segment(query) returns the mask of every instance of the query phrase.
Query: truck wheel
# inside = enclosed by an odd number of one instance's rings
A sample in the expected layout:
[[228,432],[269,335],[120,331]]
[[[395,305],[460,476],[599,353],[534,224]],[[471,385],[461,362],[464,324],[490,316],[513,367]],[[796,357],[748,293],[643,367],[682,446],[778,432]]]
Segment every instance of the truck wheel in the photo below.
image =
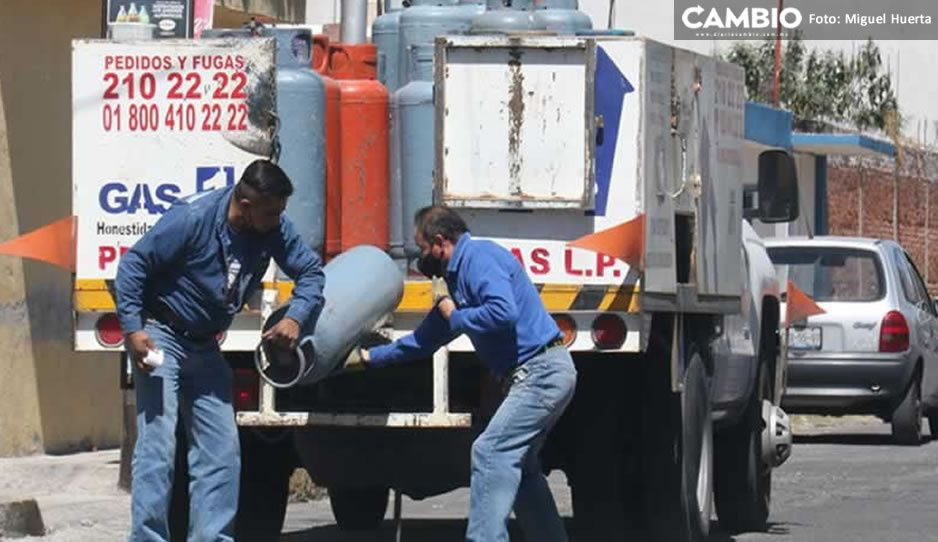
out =
[[715,503],[720,526],[731,533],[758,531],[766,531],[771,499],[772,468],[763,461],[761,433],[763,429],[762,410],[763,401],[771,399],[772,389],[768,376],[770,368],[766,363],[760,365],[757,385],[742,418],[734,425],[716,434],[715,451]]
[[241,472],[238,510],[235,522],[235,539],[239,541],[275,542],[279,539],[283,524],[289,492],[289,480],[297,464],[293,443],[292,431],[262,433],[258,430],[243,428],[239,430],[241,445]]
[[389,494],[389,488],[361,488],[351,489],[329,488],[329,496],[331,505],[336,522],[340,530],[349,531],[359,531],[374,530],[378,528],[383,520],[387,509]]
[[921,423],[923,415],[923,407],[921,399],[921,371],[916,371],[903,399],[892,415],[892,435],[899,444],[917,446],[921,444]]
[[647,389],[652,408],[646,408],[645,450],[646,477],[644,481],[646,513],[649,518],[652,535],[658,540],[671,541],[700,542],[708,537],[713,501],[713,437],[709,377],[700,355],[694,351],[690,356],[684,379],[684,391],[677,395],[670,391],[670,364],[667,359],[651,358],[649,371],[652,381]]

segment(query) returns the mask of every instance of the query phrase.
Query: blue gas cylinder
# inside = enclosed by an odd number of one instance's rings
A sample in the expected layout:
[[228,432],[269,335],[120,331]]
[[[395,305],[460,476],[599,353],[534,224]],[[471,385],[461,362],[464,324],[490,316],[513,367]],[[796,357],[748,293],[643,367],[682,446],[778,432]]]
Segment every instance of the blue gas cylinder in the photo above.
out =
[[385,5],[385,13],[374,20],[372,27],[372,33],[373,41],[378,50],[377,69],[378,79],[392,94],[399,86],[399,28],[400,18],[403,12],[403,7],[400,0],[394,2],[386,0]]
[[[279,164],[292,181],[294,192],[288,202],[286,212],[304,241],[321,254],[323,250],[325,218],[325,87],[322,78],[311,67],[312,34],[308,29],[286,28],[261,28],[259,32],[260,37],[273,37],[277,44],[277,93],[276,100],[279,123],[278,138],[280,145]],[[249,38],[255,36],[249,29],[214,29],[203,33],[203,38],[226,37]]]
[[581,11],[579,11],[578,0],[534,0],[534,18],[538,25],[549,31],[553,31],[563,34],[575,34],[582,31],[592,30],[593,26],[590,17]]
[[433,91],[434,46],[430,44],[418,44],[411,47],[411,82],[397,91],[394,98],[399,111],[399,140],[401,163],[401,226],[406,256],[412,258],[419,256],[419,249],[412,238],[414,214],[421,208],[433,204],[433,177],[435,158],[435,123]]
[[512,0],[510,5],[503,0],[487,0],[487,10],[473,19],[469,33],[474,34],[498,34],[536,30],[542,30],[543,26],[538,24],[531,7],[531,0]]
[[394,260],[400,262],[406,260],[404,249],[404,236],[410,232],[404,228],[401,158],[400,123],[400,112],[399,93],[395,92],[391,94],[389,109],[390,120],[389,127],[389,247],[389,253]]
[[[257,348],[256,365],[263,378],[279,389],[298,385],[310,385],[340,370],[349,352],[363,342],[385,316],[393,311],[403,296],[403,274],[387,254],[379,248],[368,245],[359,245],[338,255],[324,267],[325,283],[323,292],[324,304],[316,320],[307,322],[301,332],[300,345],[294,350],[285,350],[263,342]],[[289,309],[289,302],[275,311],[265,321],[263,329],[267,330],[283,318]],[[263,350],[269,363],[266,367],[261,363],[260,355]]]
[[414,44],[432,43],[436,37],[448,34],[463,34],[469,29],[472,18],[466,16],[464,8],[456,4],[457,0],[412,0],[411,6],[405,9],[401,14],[399,26],[399,83],[402,87],[411,80],[408,70],[410,66],[410,49]]

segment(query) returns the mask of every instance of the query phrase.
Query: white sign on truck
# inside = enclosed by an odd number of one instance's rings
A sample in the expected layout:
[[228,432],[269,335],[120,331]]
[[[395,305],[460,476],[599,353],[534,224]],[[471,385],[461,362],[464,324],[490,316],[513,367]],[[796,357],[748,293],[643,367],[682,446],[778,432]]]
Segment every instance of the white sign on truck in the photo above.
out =
[[259,116],[251,112],[252,93],[271,93],[274,61],[274,40],[157,41],[128,44],[102,41],[76,41],[73,50],[73,213],[77,216],[76,279],[113,279],[119,259],[160,217],[177,198],[233,184],[241,169],[258,157],[235,145],[261,128],[251,121]]
[[[267,154],[275,129],[275,41],[261,38],[248,40],[168,40],[125,43],[96,40],[73,41],[73,213],[76,217],[75,346],[77,350],[119,349],[122,341],[116,322],[112,279],[116,277],[119,259],[166,212],[176,199],[232,185],[251,161]],[[259,324],[257,315],[243,314],[237,316],[224,347],[251,349]]]

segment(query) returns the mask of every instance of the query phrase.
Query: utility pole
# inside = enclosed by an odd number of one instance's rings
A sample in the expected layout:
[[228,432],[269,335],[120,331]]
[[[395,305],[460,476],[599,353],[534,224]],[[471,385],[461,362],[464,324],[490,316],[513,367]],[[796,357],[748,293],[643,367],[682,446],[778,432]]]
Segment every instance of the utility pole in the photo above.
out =
[[778,10],[776,16],[776,32],[774,76],[773,95],[773,107],[779,108],[780,90],[781,51],[781,15],[783,8],[783,0],[778,0]]

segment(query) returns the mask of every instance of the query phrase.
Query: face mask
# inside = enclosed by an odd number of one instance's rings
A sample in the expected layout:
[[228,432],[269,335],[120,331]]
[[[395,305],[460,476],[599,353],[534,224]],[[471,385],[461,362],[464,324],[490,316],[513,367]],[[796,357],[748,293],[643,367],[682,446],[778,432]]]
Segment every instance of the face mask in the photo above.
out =
[[419,271],[427,277],[429,278],[438,277],[443,277],[444,273],[443,264],[442,260],[432,255],[432,251],[420,256],[417,266]]

